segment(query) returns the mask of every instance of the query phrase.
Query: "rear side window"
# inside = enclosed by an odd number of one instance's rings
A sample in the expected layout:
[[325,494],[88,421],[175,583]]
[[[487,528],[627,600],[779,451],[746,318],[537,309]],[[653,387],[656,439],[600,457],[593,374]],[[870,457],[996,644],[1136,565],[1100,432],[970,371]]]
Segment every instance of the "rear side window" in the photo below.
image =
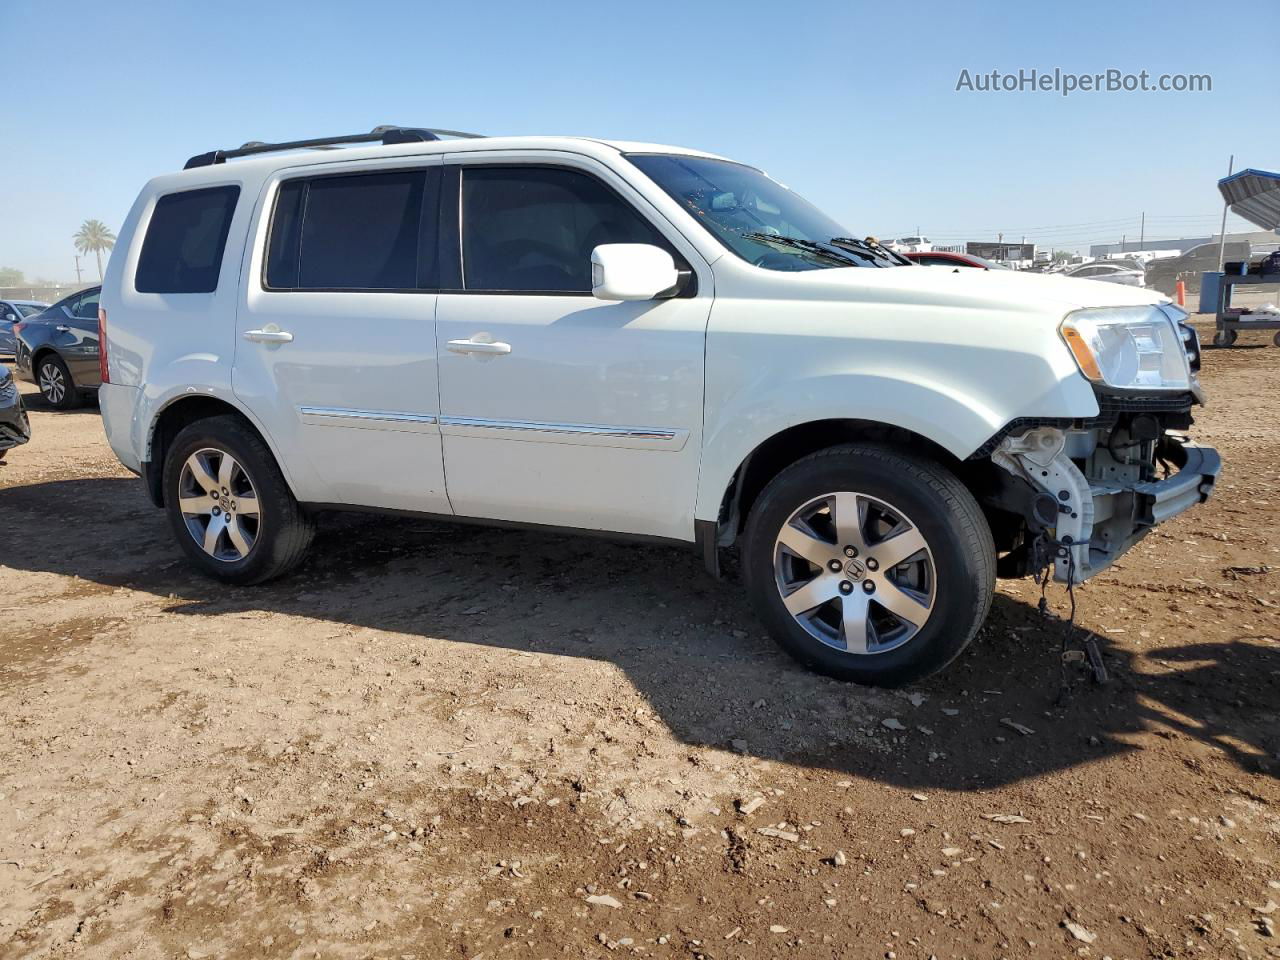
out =
[[592,176],[566,169],[534,167],[465,167],[462,173],[463,272],[465,289],[470,291],[590,293],[591,287],[591,252],[597,245],[611,243],[645,243],[671,249],[667,241],[624,200]]
[[439,171],[418,169],[354,175],[329,176],[284,182],[278,191],[267,248],[265,284],[268,289],[350,291],[410,290],[434,287],[436,274],[434,233]]
[[100,291],[96,290],[82,295],[73,310],[74,316],[81,319],[97,319],[99,307]]
[[135,277],[135,290],[145,293],[208,293],[216,290],[229,227],[240,191],[238,186],[222,186],[165,195],[157,201],[144,239]]

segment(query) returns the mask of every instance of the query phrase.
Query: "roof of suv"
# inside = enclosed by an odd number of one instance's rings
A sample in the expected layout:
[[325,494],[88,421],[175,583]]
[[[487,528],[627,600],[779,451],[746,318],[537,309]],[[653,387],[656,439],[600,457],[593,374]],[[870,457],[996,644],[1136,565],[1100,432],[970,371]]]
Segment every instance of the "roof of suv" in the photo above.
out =
[[620,152],[663,153],[723,159],[711,153],[677,146],[576,136],[507,136],[503,137],[471,137],[464,139],[443,139],[390,144],[372,143],[341,146],[293,147],[281,143],[280,149],[212,162],[197,163],[194,157],[185,172],[215,170],[228,167],[256,172],[287,167],[371,159],[500,150],[557,150],[591,154],[604,150]]

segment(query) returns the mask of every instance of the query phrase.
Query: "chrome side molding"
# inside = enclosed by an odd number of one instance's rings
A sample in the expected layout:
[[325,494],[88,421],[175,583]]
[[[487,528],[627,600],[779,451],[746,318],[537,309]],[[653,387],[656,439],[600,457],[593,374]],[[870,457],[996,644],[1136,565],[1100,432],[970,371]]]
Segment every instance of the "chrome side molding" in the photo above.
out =
[[438,433],[438,419],[435,415],[393,411],[311,406],[301,406],[297,409],[303,423],[321,426],[342,426],[367,429],[381,429],[405,432]]
[[446,435],[501,438],[574,444],[675,451],[682,449],[688,439],[689,431],[681,429],[507,420],[444,416],[440,418],[441,431]]
[[683,449],[689,435],[689,430],[648,427],[487,419],[352,408],[301,406],[298,411],[303,423],[322,426],[338,426],[411,432],[443,433],[449,435],[670,451]]

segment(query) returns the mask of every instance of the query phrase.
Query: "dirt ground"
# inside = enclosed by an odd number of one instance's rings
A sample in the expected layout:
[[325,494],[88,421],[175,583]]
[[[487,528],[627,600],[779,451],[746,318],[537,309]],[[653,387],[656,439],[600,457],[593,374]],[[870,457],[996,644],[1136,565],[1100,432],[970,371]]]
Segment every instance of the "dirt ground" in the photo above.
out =
[[1059,702],[1062,625],[1038,614],[1033,582],[1003,582],[981,638],[941,677],[900,692],[873,691],[806,674],[766,640],[737,585],[709,580],[690,551],[364,516],[328,516],[311,559],[297,575],[262,588],[229,588],[195,576],[180,558],[164,519],[108,451],[95,408],[60,414],[31,402],[35,438],[0,470],[0,956],[258,957],[515,958],[591,957],[728,958],[1280,957],[1280,728],[1275,701],[1280,660],[1280,351],[1254,333],[1233,350],[1206,350],[1204,378],[1212,399],[1194,431],[1227,459],[1215,500],[1157,531],[1115,568],[1078,591],[1078,621],[1100,636],[1111,682],[1096,686],[1073,661]]

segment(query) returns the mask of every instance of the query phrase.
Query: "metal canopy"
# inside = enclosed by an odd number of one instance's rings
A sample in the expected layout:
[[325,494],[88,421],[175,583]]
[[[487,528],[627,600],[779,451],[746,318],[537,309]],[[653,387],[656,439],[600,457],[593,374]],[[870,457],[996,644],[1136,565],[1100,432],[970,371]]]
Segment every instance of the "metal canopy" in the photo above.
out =
[[1221,194],[1234,213],[1264,229],[1271,230],[1280,230],[1280,173],[1251,169],[1246,169],[1220,180],[1218,186]]

